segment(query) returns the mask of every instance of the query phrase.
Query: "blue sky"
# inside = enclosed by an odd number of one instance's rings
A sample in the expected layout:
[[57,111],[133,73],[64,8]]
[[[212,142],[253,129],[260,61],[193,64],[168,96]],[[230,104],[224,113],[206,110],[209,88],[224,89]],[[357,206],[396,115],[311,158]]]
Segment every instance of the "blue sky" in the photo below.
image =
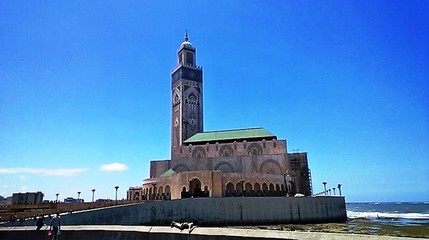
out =
[[197,49],[197,64],[204,68],[204,130],[217,130],[252,127],[263,127],[288,142],[288,149],[308,152],[314,192],[322,191],[322,181],[327,181],[330,188],[342,182],[346,201],[429,201],[429,7],[429,1],[101,1],[3,1],[0,5],[0,195],[9,196],[14,192],[43,191],[46,199],[77,197],[78,190],[86,201],[91,201],[93,187],[97,198],[115,198],[114,186],[119,185],[118,198],[125,198],[128,187],[137,186],[149,175],[149,161],[155,159],[168,159],[170,154],[170,73],[176,64],[177,52],[185,31],[189,32],[190,40]]

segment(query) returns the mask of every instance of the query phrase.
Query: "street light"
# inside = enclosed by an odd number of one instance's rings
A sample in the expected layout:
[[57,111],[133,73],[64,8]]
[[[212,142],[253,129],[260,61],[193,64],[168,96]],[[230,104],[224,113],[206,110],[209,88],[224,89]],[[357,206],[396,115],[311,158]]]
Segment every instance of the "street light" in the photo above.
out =
[[117,204],[117,193],[119,186],[115,186],[116,191],[116,195],[115,200]]
[[58,203],[58,199],[59,193],[56,193],[56,203]]
[[327,183],[328,182],[324,181],[322,183],[324,186],[324,192],[326,196],[327,194],[326,185]]
[[335,188],[334,186],[333,191],[335,196],[336,195]]
[[76,192],[78,193],[78,199],[77,199],[79,203],[79,201],[81,192],[80,191]]
[[339,192],[340,197],[342,195],[341,192],[341,188],[342,184],[338,183],[340,184],[337,185]]
[[92,189],[92,202],[94,202],[94,195],[95,189]]

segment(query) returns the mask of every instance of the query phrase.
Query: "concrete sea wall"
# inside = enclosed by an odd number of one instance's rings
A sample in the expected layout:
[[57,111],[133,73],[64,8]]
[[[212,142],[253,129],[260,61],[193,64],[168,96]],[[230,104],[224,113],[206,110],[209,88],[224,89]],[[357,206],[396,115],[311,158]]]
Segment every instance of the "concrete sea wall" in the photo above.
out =
[[321,196],[323,197],[262,197],[200,198],[150,202],[130,205],[119,206],[79,212],[62,216],[62,221],[64,225],[103,225],[107,224],[122,225],[169,225],[171,221],[186,222],[197,220],[200,226],[250,225],[284,223],[307,223],[338,222],[347,221],[346,210],[344,197]]
[[[241,197],[219,198],[194,198],[166,201],[156,201],[115,206],[89,210],[78,211],[70,213],[61,213],[61,219],[62,225],[144,225],[148,226],[165,225],[169,225],[171,221],[182,222],[187,222],[198,221],[198,226],[221,226],[275,224],[280,223],[311,223],[334,222],[342,222],[347,220],[345,201],[344,197],[332,196],[321,196],[317,197]],[[34,226],[35,224],[32,219],[28,219],[22,223],[15,223],[15,225]],[[49,219],[45,219],[45,224],[49,224]],[[9,223],[2,226],[13,226]]]

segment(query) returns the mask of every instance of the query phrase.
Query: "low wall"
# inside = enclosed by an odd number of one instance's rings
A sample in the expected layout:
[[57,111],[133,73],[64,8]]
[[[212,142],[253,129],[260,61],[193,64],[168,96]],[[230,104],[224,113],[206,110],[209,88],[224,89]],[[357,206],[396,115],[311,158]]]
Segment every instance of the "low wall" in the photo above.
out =
[[[197,220],[199,226],[251,225],[286,223],[311,223],[334,222],[342,222],[347,220],[345,202],[344,197],[330,196],[322,196],[320,197],[243,197],[219,198],[202,198],[186,199],[166,201],[158,201],[117,206],[76,212],[71,214],[61,214],[62,225],[146,225],[150,226],[159,225],[169,225],[171,221],[186,222]],[[34,221],[25,221],[22,225],[34,225]]]

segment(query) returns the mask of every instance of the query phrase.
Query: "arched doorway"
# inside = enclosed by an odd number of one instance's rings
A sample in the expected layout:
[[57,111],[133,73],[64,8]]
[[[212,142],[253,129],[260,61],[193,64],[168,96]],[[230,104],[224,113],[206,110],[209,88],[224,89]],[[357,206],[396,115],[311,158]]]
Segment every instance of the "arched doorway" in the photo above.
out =
[[189,182],[189,188],[190,196],[193,197],[200,197],[202,196],[201,185],[201,181],[199,179],[195,178]]
[[273,183],[270,183],[269,186],[269,196],[274,196],[275,188]]
[[239,182],[236,184],[236,191],[238,196],[242,196],[243,194],[243,181]]
[[168,184],[165,188],[165,194],[166,200],[170,200],[171,198],[170,190],[170,186]]
[[140,200],[140,194],[141,193],[138,192],[134,193],[134,198],[132,199],[136,200]]
[[181,196],[182,200],[184,198],[188,198],[189,196],[189,195],[185,186],[182,187]]
[[261,194],[261,187],[259,183],[255,183],[254,188],[254,192],[256,196],[260,196]]
[[268,185],[265,183],[263,183],[262,186],[262,192],[264,196],[267,196],[268,192]]
[[225,196],[227,197],[235,195],[234,194],[234,186],[230,181],[226,186]]
[[245,195],[248,196],[253,196],[252,186],[249,182],[245,184]]

